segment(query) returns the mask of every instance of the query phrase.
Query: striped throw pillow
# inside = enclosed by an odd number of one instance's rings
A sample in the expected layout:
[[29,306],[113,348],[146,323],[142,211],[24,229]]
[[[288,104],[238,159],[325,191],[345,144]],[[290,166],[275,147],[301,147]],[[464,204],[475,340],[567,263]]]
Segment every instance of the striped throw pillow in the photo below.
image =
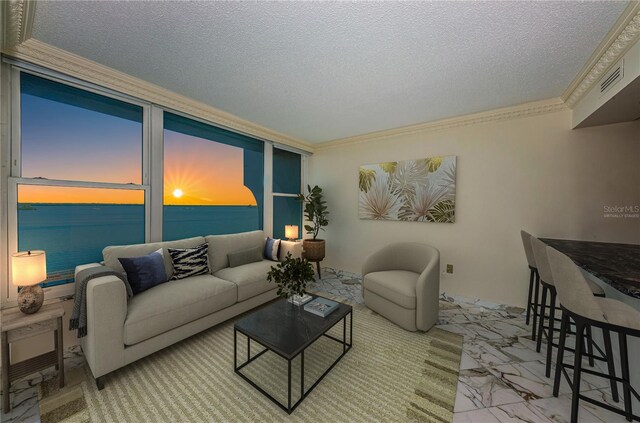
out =
[[168,248],[169,253],[173,264],[174,270],[173,280],[182,279],[193,276],[205,274],[209,273],[208,260],[208,244],[205,243],[193,248],[177,249],[179,248]]

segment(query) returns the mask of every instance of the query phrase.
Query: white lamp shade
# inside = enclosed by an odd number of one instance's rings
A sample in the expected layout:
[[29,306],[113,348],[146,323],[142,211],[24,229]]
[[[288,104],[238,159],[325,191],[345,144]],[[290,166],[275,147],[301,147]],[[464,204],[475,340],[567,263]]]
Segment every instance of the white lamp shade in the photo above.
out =
[[39,250],[33,250],[35,251],[19,252],[12,255],[12,283],[16,286],[29,286],[38,284],[46,279],[46,256],[45,251]]
[[285,228],[285,237],[288,239],[297,239],[298,237],[298,226],[296,225],[286,225]]

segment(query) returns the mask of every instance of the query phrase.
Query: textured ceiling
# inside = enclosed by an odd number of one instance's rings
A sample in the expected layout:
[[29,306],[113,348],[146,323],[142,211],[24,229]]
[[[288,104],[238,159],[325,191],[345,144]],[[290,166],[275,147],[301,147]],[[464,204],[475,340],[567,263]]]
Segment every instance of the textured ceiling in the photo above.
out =
[[33,34],[35,38],[281,132],[313,143],[558,96],[568,86],[626,6],[626,2],[535,2],[408,2],[350,3],[300,2],[41,2],[37,4]]

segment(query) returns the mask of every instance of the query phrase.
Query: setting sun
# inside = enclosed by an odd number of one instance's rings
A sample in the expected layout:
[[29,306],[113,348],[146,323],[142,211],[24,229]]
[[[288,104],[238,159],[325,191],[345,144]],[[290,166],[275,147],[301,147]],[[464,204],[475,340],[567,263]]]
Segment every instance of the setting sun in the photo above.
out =
[[180,189],[178,188],[174,190],[173,193],[172,193],[175,198],[181,198],[183,195],[183,191]]

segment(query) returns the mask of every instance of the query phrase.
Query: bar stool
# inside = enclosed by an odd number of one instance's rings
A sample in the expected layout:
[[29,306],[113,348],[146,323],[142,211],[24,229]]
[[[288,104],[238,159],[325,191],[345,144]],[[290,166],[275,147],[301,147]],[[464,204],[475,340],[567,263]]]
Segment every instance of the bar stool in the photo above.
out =
[[[546,376],[550,378],[551,372],[551,360],[553,347],[558,345],[553,343],[553,339],[555,328],[557,301],[557,294],[553,277],[549,265],[546,250],[547,245],[535,237],[531,236],[531,246],[536,262],[542,288],[542,297],[540,305],[537,342],[535,351],[540,352],[544,329],[547,329],[546,333],[547,345]],[[593,353],[593,343],[590,329],[588,329],[587,336],[585,340],[587,345],[589,362],[590,366],[594,367],[594,358],[605,359],[602,357],[595,357]],[[592,281],[589,287],[593,296],[604,297],[604,290]],[[549,312],[546,316],[546,310],[547,294],[550,298],[549,305]],[[548,325],[545,327],[545,321],[548,317]],[[607,356],[598,348],[602,356]]]
[[[640,421],[640,416],[632,414],[631,393],[640,401],[640,396],[630,383],[627,343],[626,336],[640,336],[640,311],[620,301],[593,296],[587,280],[570,258],[551,247],[547,247],[548,260],[555,281],[562,311],[562,320],[556,365],[553,395],[558,397],[561,372],[565,377],[572,389],[571,423],[576,423],[578,419],[579,401],[583,400],[624,416],[629,421]],[[611,355],[610,331],[616,332],[618,336],[622,378],[616,376],[613,360],[608,360],[608,374],[582,368],[582,358],[584,354],[582,345],[585,329],[593,326],[603,330],[608,355]],[[583,372],[610,379],[612,386],[612,398],[618,403],[617,382],[623,383],[624,411],[605,403],[580,394],[581,373]],[[563,362],[566,336],[570,318],[576,325],[576,342],[574,364],[570,365]],[[573,369],[573,382],[567,373],[566,368]]]
[[536,336],[537,332],[536,328],[537,320],[537,316],[539,305],[538,301],[539,297],[539,276],[534,255],[532,250],[531,243],[532,235],[521,229],[521,236],[530,273],[528,296],[526,314],[526,324],[529,325],[531,312],[533,310],[532,340],[536,341]]

